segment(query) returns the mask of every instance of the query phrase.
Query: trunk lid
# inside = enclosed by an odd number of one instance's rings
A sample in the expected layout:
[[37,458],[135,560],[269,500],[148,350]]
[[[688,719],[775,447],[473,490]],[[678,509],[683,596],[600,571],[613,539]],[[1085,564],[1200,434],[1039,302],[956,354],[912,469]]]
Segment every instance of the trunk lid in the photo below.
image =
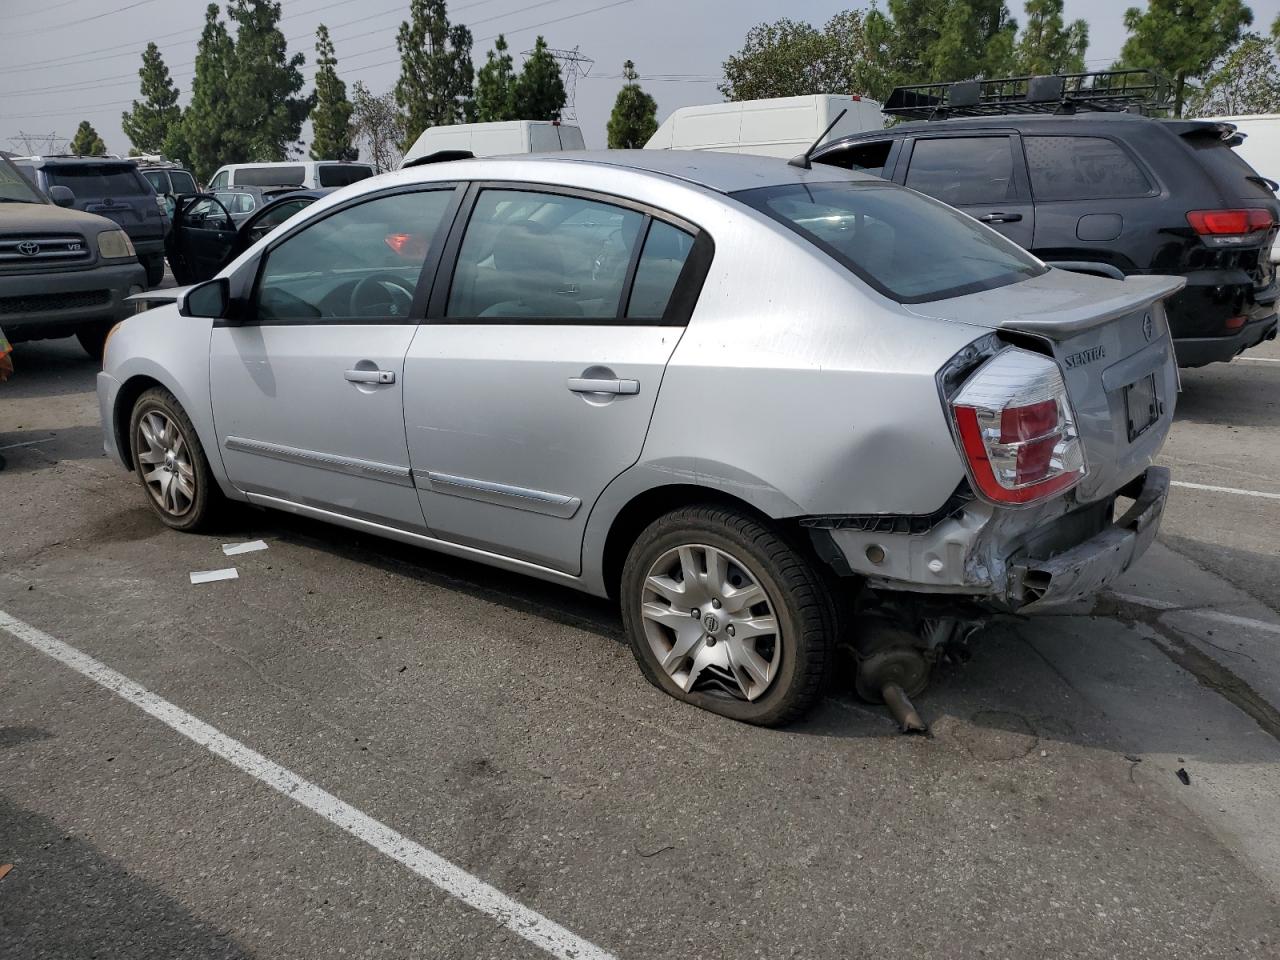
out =
[[1088,502],[1110,495],[1151,464],[1164,441],[1172,420],[1179,379],[1162,301],[1186,284],[1181,277],[1133,276],[1121,281],[1052,269],[1039,277],[980,293],[908,307],[913,313],[1038,338],[1059,362],[1076,417],[1085,452],[1088,475],[1074,490],[1078,500]]

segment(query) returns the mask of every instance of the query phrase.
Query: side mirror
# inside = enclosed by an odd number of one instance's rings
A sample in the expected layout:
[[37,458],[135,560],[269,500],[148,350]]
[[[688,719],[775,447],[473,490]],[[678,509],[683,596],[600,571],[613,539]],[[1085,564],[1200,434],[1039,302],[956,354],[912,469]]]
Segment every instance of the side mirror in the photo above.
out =
[[55,185],[50,188],[49,193],[50,199],[59,207],[69,208],[73,206],[75,201],[75,195],[71,189],[62,185]]
[[230,301],[230,283],[228,278],[219,277],[191,287],[179,296],[177,302],[179,315],[190,317],[216,319],[222,318],[226,314]]

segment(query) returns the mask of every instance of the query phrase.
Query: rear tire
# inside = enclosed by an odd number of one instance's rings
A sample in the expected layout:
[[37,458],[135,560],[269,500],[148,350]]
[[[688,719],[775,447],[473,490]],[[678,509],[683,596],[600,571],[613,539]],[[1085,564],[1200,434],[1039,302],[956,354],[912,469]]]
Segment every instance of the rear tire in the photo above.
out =
[[622,614],[634,655],[647,680],[674,697],[733,719],[764,726],[785,725],[810,711],[823,694],[835,657],[836,617],[830,594],[814,562],[762,521],[744,511],[712,504],[681,508],[658,519],[640,534],[625,560],[621,583]]
[[80,329],[76,335],[81,346],[92,359],[100,362],[103,358],[106,340],[114,322],[103,322]]
[[210,527],[223,505],[223,497],[212,475],[199,438],[189,418],[174,396],[167,390],[157,387],[143,392],[135,403],[130,418],[129,436],[134,467],[143,485],[148,503],[163,523],[176,530],[191,532]]

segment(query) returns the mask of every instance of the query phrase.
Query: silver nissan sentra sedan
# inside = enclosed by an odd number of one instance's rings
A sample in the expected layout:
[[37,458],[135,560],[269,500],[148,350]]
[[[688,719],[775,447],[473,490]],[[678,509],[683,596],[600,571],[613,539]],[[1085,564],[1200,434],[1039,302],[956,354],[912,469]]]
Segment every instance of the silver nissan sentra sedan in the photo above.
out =
[[860,173],[710,152],[615,151],[445,162],[370,178],[318,201],[258,242],[211,281],[180,291],[176,303],[130,317],[112,331],[98,385],[106,451],[136,473],[158,519],[179,531],[203,528],[227,500],[281,509],[619,599],[630,643],[646,678],[675,697],[753,724],[779,724],[802,715],[819,697],[841,644],[853,652],[859,692],[897,704],[921,688],[935,656],[994,612],[1035,609],[1095,592],[1132,565],[1154,538],[1168,489],[1168,472],[1152,465],[1170,426],[1178,382],[1162,302],[1184,281],[1148,275],[1117,281],[1053,270],[971,218],[912,191]]

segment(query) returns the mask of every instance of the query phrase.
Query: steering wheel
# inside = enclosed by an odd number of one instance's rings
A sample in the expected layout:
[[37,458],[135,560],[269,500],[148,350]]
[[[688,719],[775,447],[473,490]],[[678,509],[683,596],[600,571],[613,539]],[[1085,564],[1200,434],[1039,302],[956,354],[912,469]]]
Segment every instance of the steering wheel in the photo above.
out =
[[403,317],[409,314],[412,304],[412,291],[406,288],[402,279],[391,273],[381,273],[368,276],[358,281],[351,291],[349,303],[349,315],[353,317]]

